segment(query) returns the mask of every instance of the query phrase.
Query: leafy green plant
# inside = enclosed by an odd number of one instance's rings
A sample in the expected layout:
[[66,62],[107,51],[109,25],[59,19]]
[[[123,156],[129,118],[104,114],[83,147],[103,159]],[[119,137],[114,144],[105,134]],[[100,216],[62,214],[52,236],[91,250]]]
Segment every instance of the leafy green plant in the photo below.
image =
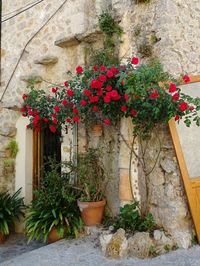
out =
[[4,165],[4,167],[14,167],[15,163],[14,159],[7,159],[3,161]]
[[16,158],[16,156],[19,150],[18,143],[17,144],[16,140],[11,140],[8,144],[6,148],[10,150],[11,154],[12,159],[13,158]]
[[122,228],[128,232],[143,231],[152,231],[155,227],[156,225],[153,217],[151,213],[148,213],[143,219],[141,216],[139,210],[139,203],[137,202],[132,203],[134,204],[127,204],[120,208],[120,212],[118,217],[117,217],[115,222],[113,226],[114,226],[115,230]]
[[26,221],[26,231],[28,238],[29,242],[34,239],[42,239],[46,242],[51,231],[54,227],[57,231],[60,237],[77,237],[83,225],[82,221],[80,217],[80,213],[76,202],[79,195],[70,182],[70,178],[72,169],[72,163],[64,163],[65,169],[69,169],[69,171],[64,173],[61,176],[58,172],[58,168],[60,168],[60,164],[56,164],[53,160],[50,164],[51,171],[46,173],[41,181],[40,187],[35,191],[35,198],[32,202],[28,209]]
[[99,150],[93,149],[89,149],[87,153],[78,155],[77,171],[78,181],[77,185],[81,192],[81,195],[80,200],[83,201],[98,201],[103,200],[106,187],[108,180],[103,164],[101,161],[101,156]]
[[22,196],[21,198],[20,196],[21,190],[21,188],[18,190],[11,196],[9,192],[0,192],[0,233],[7,235],[10,233],[10,227],[13,225],[14,221],[19,220],[21,216],[24,216],[24,211],[25,207]]
[[117,34],[119,36],[121,36],[123,34],[123,30],[113,18],[111,14],[108,12],[103,12],[99,17],[99,26],[102,31],[108,36],[114,36],[112,35]]
[[114,65],[119,63],[119,61],[116,49],[116,40],[121,38],[122,34],[123,34],[123,30],[115,20],[109,12],[105,11],[99,17],[99,25],[100,29],[104,34],[104,45],[103,49],[101,49],[91,50],[90,62],[94,65],[100,66],[102,65],[106,65],[110,64],[111,65],[115,64]]

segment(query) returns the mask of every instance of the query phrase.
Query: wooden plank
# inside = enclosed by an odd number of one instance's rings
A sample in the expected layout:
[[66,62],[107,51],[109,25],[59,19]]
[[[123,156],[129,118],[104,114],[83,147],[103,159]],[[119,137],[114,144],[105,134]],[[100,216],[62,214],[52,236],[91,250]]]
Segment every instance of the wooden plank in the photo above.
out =
[[186,164],[179,139],[178,133],[176,128],[176,124],[173,118],[169,122],[169,126],[174,146],[175,150],[178,160],[180,169],[182,176],[184,186],[188,200],[190,209],[194,223],[197,235],[198,241],[200,244],[200,202],[197,197],[196,193],[196,189],[192,189],[192,178],[190,181]]

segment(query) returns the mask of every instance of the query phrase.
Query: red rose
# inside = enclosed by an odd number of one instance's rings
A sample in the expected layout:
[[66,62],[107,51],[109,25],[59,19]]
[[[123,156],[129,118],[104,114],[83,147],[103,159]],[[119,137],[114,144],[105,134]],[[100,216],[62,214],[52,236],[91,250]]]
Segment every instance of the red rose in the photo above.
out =
[[22,99],[26,99],[28,96],[25,94],[23,94],[22,97]]
[[140,62],[139,61],[138,57],[134,57],[131,59],[131,63],[135,65],[136,65]]
[[103,94],[103,91],[101,89],[97,91],[97,95],[100,96],[104,95]]
[[120,100],[121,96],[119,94],[115,97],[113,97],[113,100],[116,101]]
[[126,112],[127,108],[126,106],[121,106],[120,110],[123,112]]
[[157,91],[158,90],[154,90],[154,92],[149,95],[150,100],[151,99],[155,99],[159,97],[159,95]]
[[19,111],[23,112],[27,109],[24,107],[23,107],[19,109],[21,110]]
[[79,122],[80,118],[79,116],[74,116],[73,119],[74,122]]
[[24,117],[28,116],[26,114],[22,114],[23,118]]
[[128,94],[124,94],[124,98],[126,102],[128,101],[129,97],[129,95]]
[[130,112],[131,116],[136,116],[137,114],[137,113],[133,108]]
[[104,103],[109,103],[110,101],[110,97],[105,96],[104,99]]
[[177,101],[179,100],[180,94],[178,93],[174,93],[176,94],[172,95],[172,100]]
[[50,124],[49,128],[51,132],[55,133],[57,129],[56,128],[55,126],[51,125]]
[[52,114],[52,118],[56,118],[56,114]]
[[39,121],[40,120],[40,116],[38,115],[36,115],[34,119],[35,121]]
[[176,84],[172,83],[171,83],[169,87],[169,92],[172,93],[176,91]]
[[28,111],[28,115],[29,115],[33,116],[34,114],[34,112],[33,111],[29,109]]
[[187,83],[188,82],[190,82],[190,79],[188,75],[184,75],[182,79],[183,79],[183,81]]
[[110,96],[113,98],[118,97],[118,92],[116,90],[112,90],[110,93]]
[[194,106],[190,106],[189,109],[190,111],[194,110],[195,107]]
[[175,116],[175,121],[176,121],[180,120],[180,116],[178,115]]
[[70,118],[66,118],[66,122],[70,123],[71,121],[71,119]]
[[95,73],[98,69],[98,66],[93,66],[93,70]]
[[105,125],[110,125],[111,124],[109,119],[104,119],[103,121]]
[[48,122],[50,120],[48,118],[44,117],[43,120],[44,122]]
[[68,89],[67,92],[66,92],[69,97],[72,97],[74,93],[72,90],[73,89]]
[[115,67],[111,67],[110,70],[111,71],[115,74],[119,74],[119,69]]
[[81,66],[77,66],[76,68],[76,72],[79,74],[82,74],[83,72],[83,68]]
[[69,85],[67,81],[65,81],[64,84],[65,87],[68,87]]
[[113,89],[111,85],[107,85],[106,88],[107,91],[111,91]]
[[97,86],[96,83],[97,85],[97,80],[96,79],[92,79],[90,83],[90,87],[94,89],[98,87]]
[[178,108],[179,106],[180,111],[182,111],[182,112],[186,110],[188,108],[188,104],[186,102],[182,101],[181,103],[180,101]]
[[68,102],[65,98],[63,101],[62,99],[62,105],[65,106],[69,103]]
[[91,91],[86,89],[83,91],[83,94],[87,96],[88,98],[91,94]]
[[55,124],[58,124],[58,120],[55,118],[51,121]]
[[99,78],[100,81],[105,82],[107,79],[105,75],[100,75]]
[[106,71],[106,67],[104,66],[100,66],[100,70],[101,72],[105,72]]
[[54,106],[54,110],[55,112],[59,112],[60,111],[60,107],[58,106]]
[[53,86],[52,91],[54,93],[56,93],[58,91],[58,87],[54,88]]
[[73,108],[73,112],[74,114],[78,114],[78,109],[77,108]]
[[95,113],[96,112],[98,111],[98,107],[97,106],[93,106],[92,109]]
[[87,101],[85,100],[81,100],[80,103],[83,107],[84,106],[87,104]]
[[112,78],[114,75],[113,71],[109,70],[108,70],[106,74],[108,78]]
[[91,96],[90,98],[90,102],[98,102],[99,99],[98,96]]

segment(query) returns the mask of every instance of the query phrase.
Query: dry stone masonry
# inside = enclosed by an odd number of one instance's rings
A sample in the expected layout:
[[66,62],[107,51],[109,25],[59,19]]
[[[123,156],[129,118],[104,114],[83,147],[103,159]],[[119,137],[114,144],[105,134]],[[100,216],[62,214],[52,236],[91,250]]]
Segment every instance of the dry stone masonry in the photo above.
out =
[[[7,21],[2,23],[1,72],[1,79],[0,96],[2,96],[0,108],[0,188],[14,190],[15,177],[13,172],[5,175],[4,163],[5,159],[5,149],[10,139],[15,137],[16,132],[15,127],[20,114],[16,109],[21,104],[21,96],[26,90],[27,83],[33,79],[38,81],[37,88],[45,88],[62,82],[67,79],[66,70],[74,70],[76,65],[84,65],[88,59],[88,49],[102,46],[102,39],[98,27],[98,16],[103,10],[110,9],[125,31],[119,49],[120,56],[124,61],[129,57],[138,53],[142,61],[146,62],[146,56],[150,54],[160,60],[166,70],[175,75],[185,72],[193,75],[200,73],[200,48],[199,44],[200,28],[200,5],[199,0],[153,0],[148,4],[136,4],[134,0],[72,0],[67,1],[64,5],[48,23],[43,27],[44,23],[49,19],[64,2],[64,0],[50,1],[45,1]],[[144,178],[142,172],[135,157],[131,163],[131,169],[132,188],[136,199],[141,200],[141,205],[147,201],[148,208],[153,214],[157,223],[173,236],[175,242],[180,246],[185,248],[191,245],[192,224],[176,159],[170,136],[166,128],[162,128],[159,133],[162,143],[161,155],[154,170],[148,178],[148,200],[143,182]],[[132,128],[130,121],[123,120],[119,129],[103,128],[103,136],[92,136],[80,125],[78,135],[79,152],[83,152],[87,146],[99,147],[109,147],[109,151],[104,160],[110,163],[106,166],[112,175],[108,191],[108,202],[113,214],[117,213],[120,205],[132,199],[129,181],[129,149],[125,142],[130,145],[132,138],[131,134]],[[3,20],[9,17],[8,13],[27,5],[27,0],[15,0],[11,1],[3,0]],[[154,136],[146,158],[150,167],[153,163],[152,159],[155,155],[157,142]],[[134,152],[139,152],[137,144]]]

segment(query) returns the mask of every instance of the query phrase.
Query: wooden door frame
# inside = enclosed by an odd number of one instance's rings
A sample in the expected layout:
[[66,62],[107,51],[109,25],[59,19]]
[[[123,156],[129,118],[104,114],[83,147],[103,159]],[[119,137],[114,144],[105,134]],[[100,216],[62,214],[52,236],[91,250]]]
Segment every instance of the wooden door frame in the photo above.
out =
[[[180,171],[181,173],[184,186],[188,201],[189,206],[197,234],[198,241],[200,244],[200,214],[197,210],[197,206],[198,202],[196,201],[193,189],[199,187],[200,187],[200,182],[199,177],[190,179],[186,163],[180,142],[175,120],[172,118],[169,122],[169,127],[171,134],[172,139],[175,150],[179,165]],[[196,76],[194,76],[190,77],[190,80],[189,84],[194,83],[200,82],[200,75]],[[184,85],[184,82],[183,84],[180,85]],[[200,209],[200,204],[199,207]]]

